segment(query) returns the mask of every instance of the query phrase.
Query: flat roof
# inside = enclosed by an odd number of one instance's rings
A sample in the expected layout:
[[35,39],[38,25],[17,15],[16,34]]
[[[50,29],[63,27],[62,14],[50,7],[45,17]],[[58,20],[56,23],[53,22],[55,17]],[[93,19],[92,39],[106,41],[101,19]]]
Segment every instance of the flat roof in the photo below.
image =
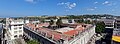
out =
[[54,30],[62,33],[67,32],[73,30],[74,30],[74,28],[66,27],[58,29]]
[[[49,37],[53,37],[54,34],[54,38],[52,39],[56,40],[60,40],[62,37],[63,40],[67,38],[69,39],[67,40],[69,40],[73,39],[70,37],[74,37],[73,36],[78,34],[79,30],[80,32],[88,28],[91,28],[89,27],[93,25],[89,24],[78,24],[80,25],[77,24],[75,28],[66,27],[54,30],[48,28],[40,27],[35,27],[35,24],[32,24],[30,23],[25,26],[32,28],[30,29],[35,30],[37,28],[38,31],[43,33],[40,34],[47,34],[48,39]],[[83,26],[81,25],[85,25],[85,27]],[[71,24],[70,23],[70,25],[71,25]],[[60,34],[60,32],[61,32],[61,33]]]

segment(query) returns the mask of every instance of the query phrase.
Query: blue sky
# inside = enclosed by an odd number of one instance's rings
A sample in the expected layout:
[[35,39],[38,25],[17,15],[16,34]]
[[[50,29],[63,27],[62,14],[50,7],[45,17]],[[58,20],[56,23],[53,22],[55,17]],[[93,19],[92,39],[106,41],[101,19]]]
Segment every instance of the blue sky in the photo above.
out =
[[120,0],[0,0],[0,17],[8,17],[23,16],[34,16],[49,15],[60,15],[58,16],[62,15],[77,14],[109,14],[116,15],[120,15],[120,10],[119,12],[120,8]]

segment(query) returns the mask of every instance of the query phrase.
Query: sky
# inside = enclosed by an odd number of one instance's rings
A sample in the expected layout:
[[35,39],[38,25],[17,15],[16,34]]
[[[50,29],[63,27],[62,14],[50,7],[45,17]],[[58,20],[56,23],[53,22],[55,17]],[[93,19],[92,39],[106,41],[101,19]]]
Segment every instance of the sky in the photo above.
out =
[[8,17],[23,16],[36,16],[47,15],[52,16],[50,15],[55,16],[70,15],[72,14],[73,15],[90,14],[107,14],[116,15],[120,16],[120,10],[119,12],[120,8],[120,0],[0,0],[0,17]]

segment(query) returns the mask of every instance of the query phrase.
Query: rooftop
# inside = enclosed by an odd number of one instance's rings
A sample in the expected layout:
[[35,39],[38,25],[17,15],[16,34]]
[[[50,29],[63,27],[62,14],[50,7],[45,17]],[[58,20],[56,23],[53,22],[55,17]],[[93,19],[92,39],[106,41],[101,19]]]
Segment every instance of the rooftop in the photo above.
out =
[[[67,40],[71,40],[72,39],[72,37],[77,36],[79,34],[79,32],[82,32],[87,29],[90,28],[92,25],[91,24],[63,24],[63,25],[68,25],[68,27],[63,27],[63,28],[55,29],[54,31],[53,29],[45,28],[44,27],[41,27],[41,25],[46,25],[44,23],[43,24],[39,24],[39,26],[37,27],[35,25],[37,24],[32,24],[32,23],[30,23],[25,26],[31,28],[32,30],[37,30],[37,32],[42,35],[43,35],[49,38],[52,38],[52,36],[54,41],[58,41],[60,40],[63,39],[63,40],[66,40],[67,39]],[[71,27],[71,26],[74,26],[74,27]],[[40,27],[39,27],[40,26]]]
[[73,30],[74,30],[74,28],[66,27],[58,29],[55,30],[55,31],[63,33],[66,32]]

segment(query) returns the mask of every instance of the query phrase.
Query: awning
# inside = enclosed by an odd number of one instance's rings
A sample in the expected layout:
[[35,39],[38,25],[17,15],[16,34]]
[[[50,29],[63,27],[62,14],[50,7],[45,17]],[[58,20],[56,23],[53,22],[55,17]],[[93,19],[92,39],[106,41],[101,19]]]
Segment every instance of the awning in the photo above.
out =
[[118,42],[120,42],[120,36],[112,36],[112,40]]

